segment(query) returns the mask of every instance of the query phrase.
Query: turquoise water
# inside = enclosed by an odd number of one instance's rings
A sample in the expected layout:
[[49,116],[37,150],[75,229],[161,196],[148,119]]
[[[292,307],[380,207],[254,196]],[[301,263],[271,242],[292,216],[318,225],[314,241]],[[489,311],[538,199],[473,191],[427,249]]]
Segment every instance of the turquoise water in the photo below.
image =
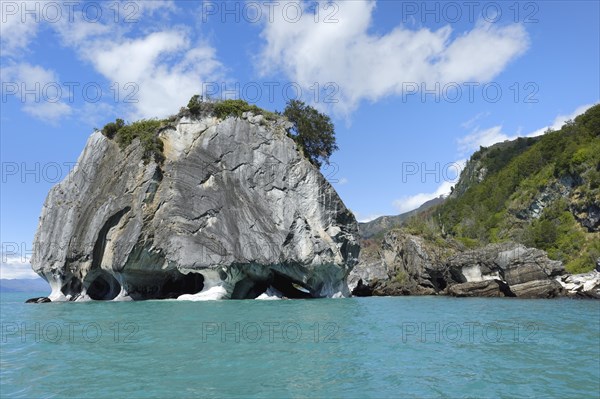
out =
[[4,294],[0,297],[2,322],[0,392],[2,397],[86,398],[119,397],[339,397],[373,398],[424,397],[530,397],[597,398],[600,391],[600,302],[565,300],[461,299],[436,297],[362,298],[327,300],[190,302],[156,301],[122,303],[78,303],[24,304],[23,300],[32,295]]

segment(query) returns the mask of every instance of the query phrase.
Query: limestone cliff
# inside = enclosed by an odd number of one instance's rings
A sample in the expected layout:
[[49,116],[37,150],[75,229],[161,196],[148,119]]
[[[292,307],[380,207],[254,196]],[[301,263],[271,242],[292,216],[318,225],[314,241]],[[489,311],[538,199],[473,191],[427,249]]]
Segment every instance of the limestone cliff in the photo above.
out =
[[99,132],[92,134],[74,169],[65,180],[51,190],[44,204],[34,242],[33,269],[51,284],[53,300],[176,298],[184,294],[194,294],[219,287],[217,291],[225,298],[255,298],[269,289],[289,297],[328,297],[349,295],[345,279],[357,260],[359,250],[355,218],[321,174],[298,150],[294,141],[285,134],[286,122],[281,119],[266,121],[262,116],[245,113],[241,118],[229,117],[221,119],[209,115],[196,119],[188,115],[175,118],[160,130],[158,138],[162,142],[164,161],[146,160],[142,143],[137,139],[123,149]]

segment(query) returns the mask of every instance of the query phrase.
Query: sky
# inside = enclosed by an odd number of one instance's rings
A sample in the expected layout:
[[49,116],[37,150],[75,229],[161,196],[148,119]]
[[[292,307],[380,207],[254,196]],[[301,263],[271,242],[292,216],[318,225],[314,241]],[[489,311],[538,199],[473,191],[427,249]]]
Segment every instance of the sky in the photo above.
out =
[[480,147],[513,138],[541,134],[549,127],[556,128],[600,101],[600,3],[596,1],[489,2],[385,1],[239,1],[102,1],[0,1],[1,154],[0,231],[2,245],[0,278],[34,278],[28,263],[40,212],[49,189],[69,174],[92,131],[120,116],[128,121],[176,114],[193,94],[202,93],[216,99],[241,98],[270,110],[283,110],[287,100],[300,99],[333,117],[339,150],[321,170],[359,221],[406,212],[428,200],[448,193],[468,157]]

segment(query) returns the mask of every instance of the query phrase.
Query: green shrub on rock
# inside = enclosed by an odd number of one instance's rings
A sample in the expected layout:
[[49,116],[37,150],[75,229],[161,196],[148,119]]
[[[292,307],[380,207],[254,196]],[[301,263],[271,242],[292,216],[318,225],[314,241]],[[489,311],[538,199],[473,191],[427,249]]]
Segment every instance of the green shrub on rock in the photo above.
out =
[[125,125],[124,121],[125,120],[117,118],[115,122],[111,122],[105,125],[101,132],[105,136],[110,139],[113,139],[120,129],[124,127]]
[[142,120],[126,125],[122,119],[118,119],[114,122],[110,122],[102,129],[102,133],[109,139],[114,139],[121,149],[127,148],[136,138],[140,140],[140,143],[144,149],[143,160],[147,162],[153,159],[160,164],[164,159],[163,150],[163,143],[158,137],[158,129],[164,125],[165,121],[156,119]]

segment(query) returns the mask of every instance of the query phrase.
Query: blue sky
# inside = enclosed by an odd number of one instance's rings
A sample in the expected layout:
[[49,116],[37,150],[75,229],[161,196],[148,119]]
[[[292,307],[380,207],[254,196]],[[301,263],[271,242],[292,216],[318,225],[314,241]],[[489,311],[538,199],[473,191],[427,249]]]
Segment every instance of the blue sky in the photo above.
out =
[[436,196],[446,193],[455,182],[454,176],[475,149],[514,137],[540,134],[547,126],[557,127],[600,100],[600,10],[598,1],[492,2],[403,2],[399,1],[287,2],[110,1],[106,2],[1,2],[1,50],[2,110],[0,115],[2,172],[0,222],[3,278],[32,276],[26,263],[42,205],[48,190],[71,170],[91,131],[120,116],[130,121],[176,113],[193,94],[204,91],[217,98],[241,97],[270,110],[282,110],[288,98],[301,98],[333,117],[340,149],[323,170],[346,204],[360,220],[407,211]]

